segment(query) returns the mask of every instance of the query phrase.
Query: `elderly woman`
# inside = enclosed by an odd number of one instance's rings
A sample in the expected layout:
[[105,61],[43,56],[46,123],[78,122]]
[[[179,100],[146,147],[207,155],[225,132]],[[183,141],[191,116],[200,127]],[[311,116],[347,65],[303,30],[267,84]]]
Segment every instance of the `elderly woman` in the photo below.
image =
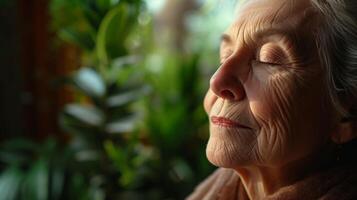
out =
[[237,200],[252,199],[294,199],[298,200],[319,199],[336,199],[340,200],[357,199],[357,155],[355,139],[357,135],[356,117],[357,97],[357,0],[248,0],[241,9],[238,17],[223,35],[220,53],[221,65],[211,79],[209,90],[204,101],[204,106],[210,120],[210,136],[206,151],[209,161],[220,168],[198,186],[187,199],[191,200],[212,199]]

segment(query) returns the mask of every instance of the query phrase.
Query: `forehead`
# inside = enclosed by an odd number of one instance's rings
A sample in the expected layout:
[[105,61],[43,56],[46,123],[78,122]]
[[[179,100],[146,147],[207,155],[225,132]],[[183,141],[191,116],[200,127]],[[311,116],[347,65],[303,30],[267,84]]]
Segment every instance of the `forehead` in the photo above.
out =
[[305,11],[307,9],[312,5],[310,1],[311,0],[248,0],[241,6],[240,10],[242,14],[246,14],[250,12],[257,12],[264,16],[271,17],[278,17],[279,15],[282,17],[290,17],[298,14]]
[[306,28],[312,28],[307,24],[311,24],[315,12],[309,0],[248,0],[239,10],[238,15],[236,19],[226,32],[229,35],[234,38],[243,33],[243,36],[247,34],[253,35],[253,33],[260,32],[264,30],[279,30],[286,33],[293,32],[297,33],[306,34]]

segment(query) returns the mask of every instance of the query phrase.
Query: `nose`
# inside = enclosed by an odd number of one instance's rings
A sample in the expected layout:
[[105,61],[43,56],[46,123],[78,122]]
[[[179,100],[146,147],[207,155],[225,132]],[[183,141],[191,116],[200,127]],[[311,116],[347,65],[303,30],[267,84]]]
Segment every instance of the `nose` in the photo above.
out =
[[210,79],[210,87],[213,92],[218,96],[224,99],[225,99],[233,101],[240,101],[245,98],[245,91],[243,86],[240,80],[238,75],[231,70],[230,71],[229,66],[224,66],[224,64],[223,64]]

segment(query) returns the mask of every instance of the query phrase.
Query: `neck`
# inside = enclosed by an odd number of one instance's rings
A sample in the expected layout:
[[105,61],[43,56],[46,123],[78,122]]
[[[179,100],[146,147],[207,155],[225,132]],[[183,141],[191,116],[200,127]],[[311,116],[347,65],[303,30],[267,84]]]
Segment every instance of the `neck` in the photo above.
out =
[[297,160],[281,165],[277,167],[263,166],[257,166],[239,167],[235,169],[240,176],[243,184],[248,195],[250,199],[263,199],[268,196],[277,192],[281,188],[293,184],[298,181],[311,174],[320,170],[325,167],[330,166],[331,158],[330,153],[325,153],[323,154],[319,153],[314,155],[310,155],[304,158]]

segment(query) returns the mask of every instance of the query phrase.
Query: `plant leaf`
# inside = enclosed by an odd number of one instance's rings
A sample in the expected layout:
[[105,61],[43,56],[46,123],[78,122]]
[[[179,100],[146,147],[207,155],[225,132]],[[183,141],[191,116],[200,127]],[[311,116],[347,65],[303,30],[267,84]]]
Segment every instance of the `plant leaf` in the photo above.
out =
[[0,180],[0,200],[15,200],[18,198],[18,194],[22,180],[23,180],[23,173],[15,166],[11,166],[5,170],[1,173]]
[[109,107],[116,107],[125,105],[132,102],[136,100],[143,95],[147,94],[149,91],[150,90],[148,86],[145,86],[138,89],[125,92],[115,95],[108,97],[107,102],[106,102]]
[[75,74],[74,81],[75,85],[80,89],[87,95],[92,97],[99,98],[104,96],[106,92],[106,89],[104,81],[101,77],[95,70],[89,68],[83,67],[85,68],[80,69],[76,75]]
[[98,109],[92,106],[88,106],[72,103],[74,104],[69,104],[65,107],[64,112],[68,115],[74,118],[87,125],[94,126],[100,126],[104,121],[104,116],[102,112]]
[[12,150],[19,150],[30,151],[36,149],[37,147],[36,143],[28,139],[22,138],[13,138],[15,139],[8,140],[1,145],[3,149]]
[[96,0],[96,2],[100,10],[103,11],[109,10],[111,5],[111,0]]
[[89,34],[91,33],[83,32],[83,33],[76,30],[74,28],[68,27],[69,28],[64,28],[59,31],[58,34],[61,39],[70,43],[76,44],[77,45],[82,48],[86,50],[90,50],[94,48],[95,45],[91,35]]
[[125,133],[133,131],[134,128],[137,121],[137,117],[126,117],[128,118],[121,119],[115,122],[112,122],[106,125],[106,130],[107,132],[112,134],[119,133]]
[[33,165],[26,177],[23,187],[23,199],[34,200],[47,200],[49,189],[48,185],[49,177],[49,170],[48,165],[46,161],[42,159],[41,159],[36,162]]
[[111,59],[125,55],[126,51],[124,47],[124,42],[129,28],[127,25],[127,21],[129,9],[126,4],[120,4],[108,12],[108,14],[104,18],[99,28],[97,36],[97,56],[101,63],[105,65],[108,64]]
[[51,185],[50,194],[50,199],[53,200],[57,200],[61,198],[61,195],[63,191],[65,176],[65,172],[63,166],[53,166],[52,172],[51,175],[51,182],[50,187]]
[[125,56],[113,59],[113,60],[111,63],[110,68],[108,68],[105,72],[106,81],[107,80],[110,82],[115,82],[118,77],[118,75],[122,73],[124,68],[125,70],[126,68],[124,67],[131,67],[140,60],[139,56],[133,55],[129,55],[131,56]]

